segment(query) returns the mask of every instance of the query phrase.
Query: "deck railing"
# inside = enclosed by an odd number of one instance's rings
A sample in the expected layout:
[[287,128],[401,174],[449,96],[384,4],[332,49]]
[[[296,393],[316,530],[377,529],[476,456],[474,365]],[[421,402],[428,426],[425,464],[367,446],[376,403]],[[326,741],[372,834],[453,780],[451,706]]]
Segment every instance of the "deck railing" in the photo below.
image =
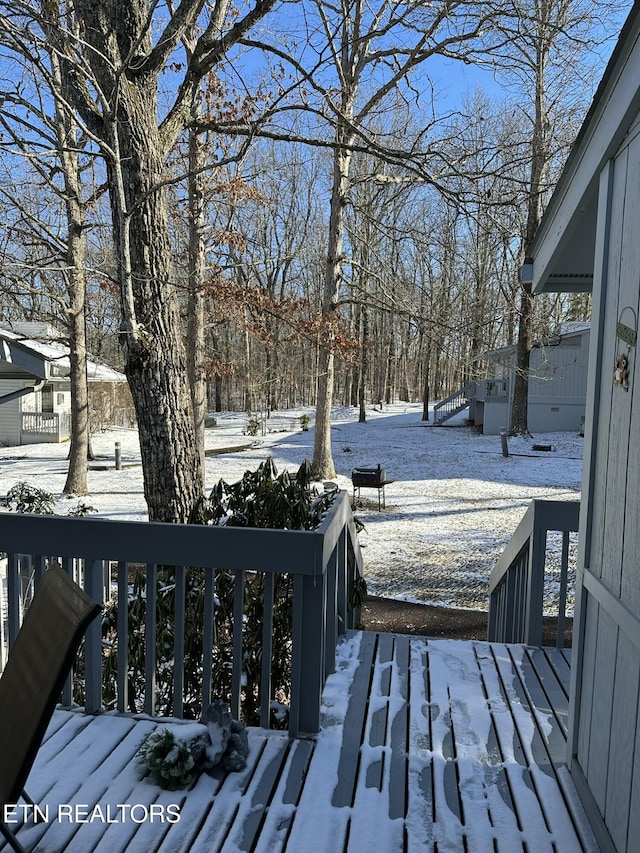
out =
[[21,438],[23,443],[28,442],[30,438],[33,441],[53,441],[58,442],[70,435],[71,421],[69,413],[41,412],[22,412],[21,417]]
[[508,379],[485,379],[481,380],[477,380],[474,395],[475,399],[482,402],[506,402],[508,398],[509,388],[509,383]]
[[542,646],[545,575],[547,563],[547,532],[552,531],[562,532],[557,621],[557,647],[563,647],[565,635],[566,606],[568,585],[570,533],[578,531],[579,502],[533,500],[491,574],[488,631],[488,640],[493,642],[524,643],[533,646]]
[[434,424],[440,424],[459,412],[464,410],[469,404],[470,398],[474,396],[476,383],[472,381],[446,398],[442,400],[434,406]]
[[[243,636],[245,579],[248,573],[263,572],[265,578],[262,611],[262,641],[259,707],[261,725],[269,727],[272,696],[271,682],[272,638],[274,620],[273,581],[279,573],[293,576],[293,601],[291,635],[291,688],[289,710],[289,731],[292,736],[319,731],[321,695],[326,677],[334,671],[337,637],[360,622],[358,608],[351,605],[353,592],[362,576],[362,560],[347,492],[339,492],[320,526],[315,531],[293,531],[153,523],[0,513],[0,550],[6,554],[8,643],[10,647],[18,632],[25,595],[25,583],[36,583],[53,559],[79,579],[92,600],[104,603],[106,566],[117,572],[117,711],[129,711],[128,674],[130,567],[146,575],[145,655],[144,712],[152,715],[156,709],[155,683],[158,629],[156,623],[159,569],[170,565],[175,586],[174,643],[171,665],[173,672],[173,716],[182,717],[185,705],[185,624],[188,617],[185,601],[188,571],[199,571],[203,586],[202,647],[201,660],[203,708],[219,696],[212,696],[212,670],[215,644],[216,575],[221,572],[234,575],[233,650],[230,703],[233,716],[240,719],[244,653]],[[101,620],[96,620],[87,630],[84,657],[84,706],[89,713],[103,710],[103,642]],[[71,685],[63,697],[65,704],[71,704]]]

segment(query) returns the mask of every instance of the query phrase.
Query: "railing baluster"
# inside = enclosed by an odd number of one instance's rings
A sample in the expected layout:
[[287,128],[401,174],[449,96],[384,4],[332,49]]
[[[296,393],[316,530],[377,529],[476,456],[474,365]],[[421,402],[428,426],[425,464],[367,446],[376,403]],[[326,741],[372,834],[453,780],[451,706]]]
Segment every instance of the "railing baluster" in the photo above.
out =
[[244,571],[236,571],[234,581],[233,633],[233,662],[230,706],[233,718],[239,718],[240,712],[243,666],[243,636],[244,602]]
[[174,598],[175,608],[173,684],[174,693],[173,698],[173,712],[175,717],[181,717],[183,713],[184,699],[184,668],[186,613],[186,569],[183,565],[174,567],[175,577]]
[[[102,710],[102,619],[96,618],[90,624],[85,635],[85,708],[90,714]],[[103,590],[102,575],[102,560],[86,558],[85,563],[85,591],[97,604],[104,604],[102,597]]]
[[[62,693],[61,701],[64,706],[69,707],[73,705],[73,667],[65,682]],[[66,574],[73,578],[73,561],[71,557],[67,557],[62,560],[61,565]]]
[[335,650],[338,638],[337,603],[337,577],[340,565],[345,562],[345,534],[343,530],[328,562],[325,573],[326,583],[326,633],[324,661],[323,668],[324,678],[335,671]]
[[215,570],[211,567],[206,567],[204,573],[204,588],[203,593],[204,597],[203,608],[203,670],[202,697],[202,706],[204,710],[212,702],[212,683],[215,609]]
[[129,564],[121,560],[118,564],[118,574],[117,587],[118,591],[117,614],[117,682],[116,686],[117,698],[117,708],[121,713],[127,711],[129,707],[129,680],[128,676],[129,634],[128,626],[129,620]]
[[38,584],[42,577],[47,566],[47,559],[42,555],[37,555],[33,557],[33,576],[35,584]]
[[145,626],[145,684],[144,712],[152,716],[155,710],[156,692],[156,662],[157,606],[157,564],[147,564],[146,573],[146,603]]
[[322,687],[324,683],[323,673],[326,614],[326,593],[325,574],[318,577],[297,575],[294,580],[294,629],[292,670],[295,675],[299,702],[290,721],[290,735],[295,736],[303,732],[314,732],[319,730]]
[[556,648],[564,648],[565,640],[566,605],[568,573],[569,553],[569,531],[563,532],[561,562],[561,574],[559,596],[559,604],[557,628]]
[[273,614],[275,577],[273,573],[266,573],[264,580],[263,623],[262,640],[262,650],[260,696],[261,707],[260,714],[260,725],[264,728],[268,728],[270,720],[271,683],[271,665],[273,645]]
[[336,602],[335,604],[338,636],[343,635],[349,626],[348,591],[353,585],[353,579],[351,575],[356,572],[355,560],[354,559],[353,573],[350,569],[350,555],[351,531],[348,525],[344,529],[345,541],[344,558],[342,562],[338,561],[336,576],[337,587],[336,590]]
[[9,553],[7,559],[7,580],[8,616],[8,636],[9,650],[15,641],[21,623],[22,609],[21,603],[22,589],[21,554]]
[[527,606],[525,626],[525,637],[524,642],[532,646],[542,646],[542,617],[544,602],[544,569],[546,557],[546,550],[547,530],[540,525],[536,513],[534,513],[534,525],[530,543],[529,556],[529,580],[527,594]]

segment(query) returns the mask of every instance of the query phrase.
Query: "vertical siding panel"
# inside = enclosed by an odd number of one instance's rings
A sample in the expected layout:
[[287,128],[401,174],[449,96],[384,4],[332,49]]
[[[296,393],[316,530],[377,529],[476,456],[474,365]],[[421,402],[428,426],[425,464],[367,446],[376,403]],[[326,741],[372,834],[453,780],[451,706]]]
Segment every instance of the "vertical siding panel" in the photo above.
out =
[[[626,166],[626,193],[617,306],[612,337],[605,342],[605,366],[608,352],[610,360],[609,380],[612,386],[612,406],[609,436],[609,455],[610,459],[608,473],[610,492],[607,499],[607,515],[605,522],[604,555],[609,562],[608,583],[614,594],[621,595],[622,591],[623,542],[625,521],[629,521],[626,510],[626,500],[628,492],[628,477],[630,463],[637,470],[637,461],[629,457],[629,450],[632,409],[635,388],[627,392],[622,387],[613,387],[613,370],[618,355],[627,352],[627,345],[617,337],[616,325],[621,316],[626,325],[633,325],[638,315],[638,270],[640,266],[640,247],[637,235],[640,218],[640,195],[638,191],[638,180],[640,176],[640,141],[637,137],[632,146],[626,148],[624,154]],[[630,359],[635,369],[635,353],[632,349]],[[633,485],[637,490],[637,479]]]
[[[0,404],[0,445],[11,446],[17,446],[20,442],[20,400],[16,399]],[[0,380],[0,396],[22,388],[30,384],[19,380]]]
[[[630,392],[619,391],[627,398],[625,415],[628,419],[628,452],[624,495],[625,501],[621,522],[623,526],[621,538],[621,594],[624,602],[635,614],[640,615],[640,589],[637,547],[637,539],[640,521],[640,405],[637,398],[640,391],[640,340],[629,352],[630,366]],[[636,325],[640,316],[640,289],[638,285],[638,271],[640,267],[640,242],[637,237],[640,218],[640,137],[636,136],[629,146],[628,214],[629,226],[625,238],[624,252],[625,266],[621,289],[623,294],[620,301],[621,309],[627,305],[634,309]],[[627,325],[633,324],[633,313],[625,310],[622,320]]]
[[587,772],[584,762],[588,753],[591,731],[592,709],[594,686],[596,651],[598,639],[598,616],[599,608],[596,602],[586,594],[583,600],[586,612],[585,618],[584,651],[580,701],[579,705],[580,711],[578,730],[577,755],[585,776]]
[[[619,440],[617,425],[612,423],[614,351],[618,313],[618,294],[616,286],[621,274],[623,247],[623,222],[625,213],[626,169],[626,156],[615,161],[608,278],[610,283],[606,304],[603,338],[599,345],[603,348],[603,367],[600,379],[601,384],[600,403],[598,415],[599,422],[593,518],[592,551],[589,567],[593,574],[603,579],[617,594],[619,590],[619,570],[615,565],[615,555],[621,556],[621,526],[617,533],[618,541],[617,551],[615,545],[616,535],[607,529],[611,518],[611,502],[617,501],[610,488],[615,460],[611,458],[611,452],[615,455]],[[616,433],[616,439],[612,438],[612,431]],[[609,551],[610,546],[614,548],[613,552]]]
[[[628,469],[627,473],[625,510],[623,519],[621,596],[623,601],[630,610],[636,614],[640,614],[640,570],[637,544],[640,527],[640,403],[637,398],[640,393],[640,354],[637,346],[632,352],[631,360],[629,402],[631,407],[629,437]],[[637,314],[640,316],[640,306]]]
[[[627,832],[627,845],[622,845],[619,849],[623,851],[627,850],[631,853],[633,853],[637,845],[637,841],[640,837],[640,714],[636,720],[636,724],[635,735],[632,741],[628,745],[629,752],[633,751],[634,758],[633,765],[633,776],[631,785],[626,794],[625,800],[628,804],[629,810],[629,820]],[[636,649],[636,660],[638,653]]]
[[594,675],[593,683],[598,687],[591,693],[591,724],[588,753],[588,763],[585,769],[588,783],[602,815],[605,813],[606,792],[612,719],[612,708],[614,689],[614,679],[618,629],[602,607],[599,612]]
[[608,778],[606,796],[605,819],[617,849],[624,850],[626,845],[627,831],[629,823],[629,793],[631,789],[634,766],[634,750],[629,747],[635,743],[637,724],[638,694],[640,683],[640,677],[637,665],[638,649],[620,632],[616,662],[611,737],[609,753]]

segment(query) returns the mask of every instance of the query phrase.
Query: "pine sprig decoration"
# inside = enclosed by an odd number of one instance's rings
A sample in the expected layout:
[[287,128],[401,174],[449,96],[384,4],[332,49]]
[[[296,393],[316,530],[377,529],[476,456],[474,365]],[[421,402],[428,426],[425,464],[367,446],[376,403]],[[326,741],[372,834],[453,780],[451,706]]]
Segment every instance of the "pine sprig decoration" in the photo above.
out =
[[177,741],[173,733],[165,728],[160,728],[149,735],[138,750],[138,758],[140,763],[146,766],[154,779],[160,786],[167,788],[189,784],[195,764],[193,756],[187,744],[182,741]]

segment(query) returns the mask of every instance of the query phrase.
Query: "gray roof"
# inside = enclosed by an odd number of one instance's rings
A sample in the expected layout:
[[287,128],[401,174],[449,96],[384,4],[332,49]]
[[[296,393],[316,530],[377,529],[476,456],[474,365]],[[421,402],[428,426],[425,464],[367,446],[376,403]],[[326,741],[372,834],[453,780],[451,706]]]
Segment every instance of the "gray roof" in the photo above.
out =
[[[69,349],[61,344],[32,339],[11,330],[0,328],[0,379],[47,380],[45,381],[66,380],[70,373]],[[89,361],[87,367],[88,382],[126,382],[125,375],[104,364]]]

